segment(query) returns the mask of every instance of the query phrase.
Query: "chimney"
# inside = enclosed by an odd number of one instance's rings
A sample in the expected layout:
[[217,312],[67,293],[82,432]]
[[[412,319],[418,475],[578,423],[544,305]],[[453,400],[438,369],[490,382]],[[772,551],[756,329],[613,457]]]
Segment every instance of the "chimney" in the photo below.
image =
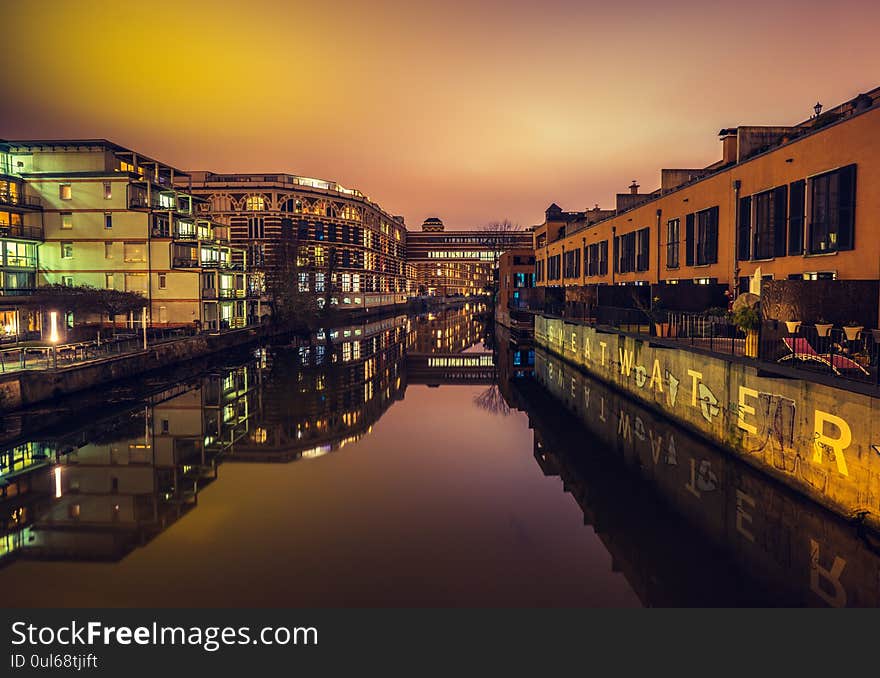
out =
[[719,133],[722,143],[722,165],[736,163],[738,158],[737,153],[737,131],[734,127],[727,129],[722,129]]
[[629,187],[630,191],[630,194],[634,195],[638,195],[639,183],[638,185],[635,179],[634,179]]

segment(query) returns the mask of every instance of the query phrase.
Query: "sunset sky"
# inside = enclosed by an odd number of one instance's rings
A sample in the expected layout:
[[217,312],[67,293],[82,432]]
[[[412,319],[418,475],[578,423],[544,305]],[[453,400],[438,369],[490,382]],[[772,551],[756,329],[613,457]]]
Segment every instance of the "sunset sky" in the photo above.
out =
[[487,1],[302,3],[265,0],[119,3],[79,0],[75,2],[21,2],[4,5],[4,96],[0,101],[0,138],[107,138],[184,169],[294,173],[334,180],[360,190],[415,229],[427,215],[438,215],[452,228],[471,228],[505,217],[527,226],[542,221],[543,210],[554,200],[567,210],[608,205],[635,177],[646,191],[658,187],[660,167],[700,167],[720,158],[719,128],[743,124],[789,124],[808,118],[817,99],[829,107],[880,84],[880,3],[861,0],[714,3],[704,2]]

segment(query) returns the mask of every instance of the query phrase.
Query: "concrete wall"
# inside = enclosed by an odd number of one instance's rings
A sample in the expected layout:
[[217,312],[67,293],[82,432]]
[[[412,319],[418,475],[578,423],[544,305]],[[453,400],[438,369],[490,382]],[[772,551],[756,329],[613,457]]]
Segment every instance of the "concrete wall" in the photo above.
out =
[[243,330],[215,336],[203,335],[152,346],[149,350],[123,356],[103,359],[76,366],[54,370],[26,371],[11,374],[0,380],[0,412],[13,410],[47,400],[190,360],[215,352],[252,342],[260,336],[256,330]]
[[880,399],[803,380],[761,376],[750,364],[652,344],[646,340],[540,316],[535,321],[535,343],[566,359],[689,428],[847,518],[863,514],[869,525],[880,526]]

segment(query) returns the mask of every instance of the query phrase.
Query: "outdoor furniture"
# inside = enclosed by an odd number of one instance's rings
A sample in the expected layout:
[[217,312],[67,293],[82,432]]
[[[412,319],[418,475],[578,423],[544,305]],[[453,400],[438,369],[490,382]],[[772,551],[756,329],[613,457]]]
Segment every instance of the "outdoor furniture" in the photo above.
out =
[[864,367],[857,362],[841,354],[819,354],[806,338],[800,337],[787,337],[782,340],[791,353],[780,358],[778,362],[793,359],[818,362],[832,369],[839,376],[843,370],[857,370],[867,375],[871,374]]

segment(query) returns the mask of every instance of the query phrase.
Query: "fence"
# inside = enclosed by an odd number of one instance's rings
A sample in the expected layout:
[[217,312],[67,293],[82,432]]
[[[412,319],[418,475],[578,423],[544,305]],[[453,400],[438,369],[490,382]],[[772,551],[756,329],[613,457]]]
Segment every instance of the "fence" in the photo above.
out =
[[772,321],[764,324],[761,335],[759,356],[762,360],[792,367],[802,370],[875,385],[880,383],[880,330],[863,330],[836,328],[826,325],[792,325],[791,329],[784,324]]
[[[113,331],[110,335],[95,340],[45,346],[32,345],[28,346],[20,346],[0,350],[0,373],[27,370],[55,369],[74,365],[78,363],[136,352],[144,350],[144,341],[143,332],[136,330]],[[147,328],[147,346],[178,340],[199,334],[199,330],[193,327],[180,327],[176,328]]]

